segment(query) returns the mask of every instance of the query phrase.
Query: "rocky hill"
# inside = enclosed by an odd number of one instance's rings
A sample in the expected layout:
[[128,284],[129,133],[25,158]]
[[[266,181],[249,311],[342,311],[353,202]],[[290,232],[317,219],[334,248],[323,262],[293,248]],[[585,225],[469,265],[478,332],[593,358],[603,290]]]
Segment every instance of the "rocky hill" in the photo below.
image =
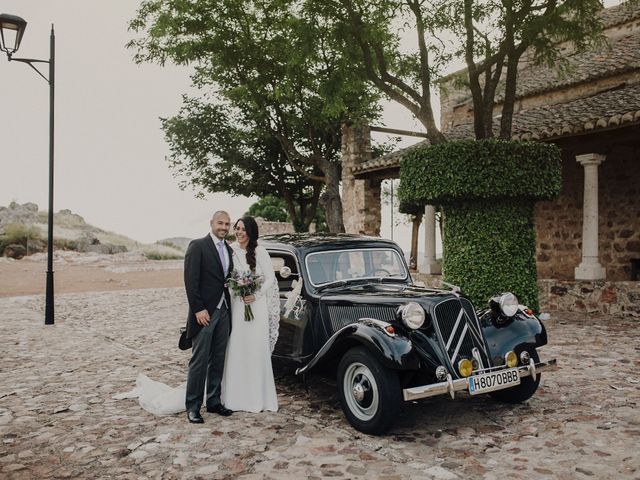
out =
[[[61,210],[54,214],[54,248],[68,249],[83,252],[90,252],[110,254],[131,251],[140,251],[150,258],[158,259],[173,258],[181,258],[184,254],[183,239],[170,239],[152,244],[142,244],[128,237],[104,230],[88,224],[81,216],[69,210]],[[48,220],[46,211],[40,211],[35,203],[19,204],[13,201],[8,207],[0,206],[0,254],[19,257],[25,254],[35,253],[46,249],[47,225]],[[19,251],[17,255],[9,255],[15,250]],[[4,251],[9,247],[9,252]],[[21,244],[24,250],[20,249]]]
[[158,244],[177,247],[180,250],[184,252],[187,248],[192,239],[185,237],[171,237],[173,238],[168,238],[156,241]]

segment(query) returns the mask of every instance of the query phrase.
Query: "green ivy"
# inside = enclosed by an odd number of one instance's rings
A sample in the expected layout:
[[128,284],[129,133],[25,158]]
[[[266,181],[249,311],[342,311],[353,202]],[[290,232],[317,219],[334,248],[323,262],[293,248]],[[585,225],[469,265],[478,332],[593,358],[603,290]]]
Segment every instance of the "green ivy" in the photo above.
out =
[[401,201],[399,207],[399,212],[405,214],[415,216],[422,215],[425,209],[424,205],[420,203],[404,202]]
[[444,212],[443,265],[444,277],[446,281],[460,286],[476,305],[481,306],[493,295],[506,291],[512,291],[523,304],[538,310],[538,299],[533,212],[535,201],[551,199],[559,194],[561,186],[561,158],[559,149],[555,145],[524,142],[512,142],[492,139],[488,140],[451,142],[417,149],[406,155],[401,162],[399,197],[407,205],[428,204],[441,206]]
[[398,193],[400,200],[409,203],[417,203],[439,205],[489,198],[528,198],[532,200],[545,200],[553,198],[561,191],[561,160],[560,151],[556,145],[530,142],[516,142],[491,139],[489,140],[448,142],[441,144],[414,149],[402,158],[400,175],[401,181]]
[[463,291],[478,306],[484,305],[489,297],[507,291],[513,292],[523,304],[537,310],[538,304],[537,278],[535,256],[535,232],[533,222],[533,204],[528,201],[515,201],[509,202],[496,202],[487,201],[468,203],[445,207],[444,239],[443,244],[446,281],[462,287]]

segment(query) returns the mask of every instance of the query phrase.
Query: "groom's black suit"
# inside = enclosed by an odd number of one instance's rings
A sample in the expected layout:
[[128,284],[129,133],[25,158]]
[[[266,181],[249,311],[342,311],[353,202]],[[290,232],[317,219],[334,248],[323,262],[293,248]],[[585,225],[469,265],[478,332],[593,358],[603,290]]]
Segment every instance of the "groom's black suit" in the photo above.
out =
[[[187,320],[187,338],[192,339],[193,345],[192,357],[189,364],[185,404],[187,411],[199,411],[203,401],[206,380],[207,387],[206,406],[213,407],[220,404],[220,387],[228,338],[231,326],[229,311],[230,301],[229,292],[225,285],[227,279],[217,249],[210,234],[200,239],[193,240],[189,245],[185,256],[184,279],[189,308]],[[210,317],[209,325],[205,326],[198,324],[195,313],[207,310]],[[232,250],[225,242],[229,263],[228,272],[233,271]],[[219,309],[218,306],[223,295],[225,300]]]
[[[229,291],[225,286],[226,279],[219,256],[211,235],[207,234],[204,238],[193,240],[189,245],[185,255],[184,272],[184,281],[189,307],[187,322],[187,338],[193,338],[203,327],[197,323],[195,313],[206,309],[212,317],[223,293],[226,299],[227,305],[230,305]],[[229,272],[233,270],[232,248],[225,242],[229,260]]]

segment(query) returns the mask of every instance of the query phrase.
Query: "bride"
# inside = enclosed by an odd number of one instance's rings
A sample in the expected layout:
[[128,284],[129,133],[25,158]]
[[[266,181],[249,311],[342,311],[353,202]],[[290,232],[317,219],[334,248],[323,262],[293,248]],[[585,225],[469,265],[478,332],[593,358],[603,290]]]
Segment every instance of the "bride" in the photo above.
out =
[[[236,222],[234,226],[236,241],[231,246],[233,250],[234,269],[240,272],[251,272],[263,278],[262,285],[255,295],[243,297],[237,296],[231,289],[231,333],[228,343],[221,389],[221,401],[228,409],[255,412],[266,410],[277,411],[278,406],[270,354],[268,293],[277,284],[271,261],[266,249],[258,245],[258,227],[253,217],[246,216]],[[254,318],[250,321],[245,320],[245,304],[251,308]]]
[[[231,332],[227,347],[225,365],[221,388],[221,400],[227,409],[250,412],[277,411],[278,405],[270,355],[277,340],[280,315],[280,306],[277,283],[270,258],[266,250],[257,244],[258,236],[258,227],[253,217],[246,216],[236,222],[234,226],[236,242],[232,243],[234,268],[241,272],[251,271],[263,278],[262,286],[255,294],[244,298],[231,293]],[[156,415],[160,415],[184,412],[184,403],[186,383],[174,388],[160,382],[153,381],[143,374],[139,374],[136,383],[136,387],[132,391],[114,395],[115,399],[134,398],[138,397],[142,408]],[[249,322],[244,319],[245,303],[251,306],[255,318]]]

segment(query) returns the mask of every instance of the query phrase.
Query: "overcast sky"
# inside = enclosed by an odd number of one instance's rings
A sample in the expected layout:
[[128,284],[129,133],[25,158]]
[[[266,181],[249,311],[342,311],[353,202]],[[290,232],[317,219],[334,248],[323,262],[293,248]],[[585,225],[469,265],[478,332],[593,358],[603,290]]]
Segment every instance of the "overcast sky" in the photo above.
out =
[[[127,25],[140,2],[132,0],[2,0],[0,12],[22,16],[28,24],[19,52],[14,56],[47,60],[49,56],[49,33],[53,22],[56,34],[55,179],[54,210],[69,209],[97,227],[123,234],[143,242],[153,242],[162,238],[177,236],[196,237],[206,233],[211,212],[221,208],[227,209],[233,218],[239,217],[257,199],[235,198],[222,194],[210,195],[204,200],[197,200],[191,191],[180,191],[164,158],[169,152],[161,131],[159,118],[176,114],[181,104],[181,95],[190,90],[189,71],[185,68],[136,65],[131,61],[132,53],[123,47],[131,38]],[[25,64],[9,63],[3,53],[0,59],[0,112],[1,167],[0,172],[0,206],[6,206],[12,201],[37,203],[42,211],[48,208],[48,144],[49,92],[47,83]],[[402,107],[392,105],[385,110],[385,123],[396,128],[423,130]],[[409,249],[409,227],[395,227],[394,236],[405,250]],[[384,209],[382,236],[390,237],[389,210]],[[407,138],[406,145],[417,141]]]

